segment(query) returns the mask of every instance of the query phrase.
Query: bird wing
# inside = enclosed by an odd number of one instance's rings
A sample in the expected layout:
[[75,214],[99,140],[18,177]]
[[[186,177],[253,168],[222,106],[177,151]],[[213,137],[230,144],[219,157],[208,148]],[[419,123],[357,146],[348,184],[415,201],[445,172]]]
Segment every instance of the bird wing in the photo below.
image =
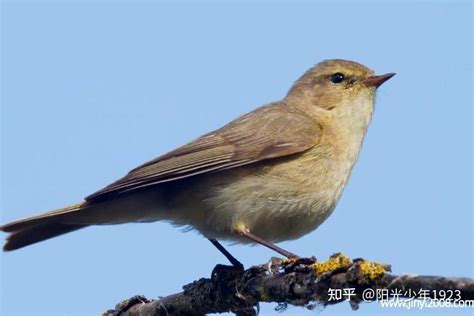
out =
[[287,106],[283,103],[274,103],[257,109],[245,115],[240,117],[214,132],[209,133],[179,148],[146,163],[132,170],[124,177],[86,198],[89,202],[101,200],[105,197],[132,191],[145,187],[201,174],[234,168],[264,160],[286,156],[302,152],[311,148],[319,141],[320,127],[316,121],[301,111]]

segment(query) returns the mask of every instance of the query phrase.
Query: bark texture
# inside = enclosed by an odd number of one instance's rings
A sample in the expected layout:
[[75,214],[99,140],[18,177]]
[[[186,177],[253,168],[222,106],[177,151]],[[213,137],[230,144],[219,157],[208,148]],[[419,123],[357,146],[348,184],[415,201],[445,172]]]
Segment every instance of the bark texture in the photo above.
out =
[[[440,299],[446,293],[445,299],[468,301],[474,301],[474,280],[469,278],[449,278],[438,276],[393,275],[389,273],[390,266],[360,259],[352,260],[340,254],[335,254],[328,261],[319,263],[313,258],[304,258],[296,260],[273,260],[269,263],[242,270],[231,266],[217,265],[213,270],[210,278],[202,278],[184,286],[182,292],[155,299],[148,299],[142,296],[136,296],[121,302],[113,309],[102,314],[107,316],[120,315],[132,316],[165,315],[204,315],[210,313],[232,312],[238,315],[257,315],[259,302],[273,302],[278,303],[276,310],[282,310],[288,305],[302,306],[312,309],[317,306],[325,306],[348,301],[354,310],[358,308],[359,303],[393,298],[424,299]],[[339,289],[339,294],[344,291],[342,297],[336,294]]]

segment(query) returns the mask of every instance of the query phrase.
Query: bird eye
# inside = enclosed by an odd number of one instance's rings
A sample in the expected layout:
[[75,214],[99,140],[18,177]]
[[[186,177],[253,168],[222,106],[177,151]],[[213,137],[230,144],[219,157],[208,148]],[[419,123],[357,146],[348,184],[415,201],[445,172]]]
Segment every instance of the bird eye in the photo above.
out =
[[336,84],[338,84],[342,82],[345,78],[344,74],[340,73],[336,73],[330,76],[330,81]]

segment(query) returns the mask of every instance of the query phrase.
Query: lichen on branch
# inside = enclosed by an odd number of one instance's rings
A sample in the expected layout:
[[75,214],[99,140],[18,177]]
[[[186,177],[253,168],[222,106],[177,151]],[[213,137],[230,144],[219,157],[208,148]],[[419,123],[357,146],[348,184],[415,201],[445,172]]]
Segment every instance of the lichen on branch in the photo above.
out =
[[[474,298],[474,280],[467,278],[449,278],[434,276],[391,275],[389,265],[359,259],[352,259],[339,253],[330,257],[327,261],[319,262],[314,258],[286,259],[273,259],[268,263],[242,270],[231,266],[217,265],[213,270],[210,278],[202,278],[184,286],[182,292],[157,299],[151,300],[141,296],[136,296],[118,303],[114,310],[110,310],[102,314],[109,316],[122,315],[126,316],[171,315],[204,315],[210,313],[232,312],[238,315],[256,315],[259,302],[276,302],[280,309],[288,305],[303,306],[311,309],[317,306],[325,306],[348,301],[353,309],[357,309],[360,303],[389,298],[396,293],[398,298],[418,299],[413,295],[423,290],[425,294],[424,299],[436,299],[436,291],[459,291],[459,300],[472,302]],[[370,293],[383,290],[388,294],[383,297],[379,295],[367,296],[368,288]],[[350,295],[333,295],[335,290],[348,290]]]

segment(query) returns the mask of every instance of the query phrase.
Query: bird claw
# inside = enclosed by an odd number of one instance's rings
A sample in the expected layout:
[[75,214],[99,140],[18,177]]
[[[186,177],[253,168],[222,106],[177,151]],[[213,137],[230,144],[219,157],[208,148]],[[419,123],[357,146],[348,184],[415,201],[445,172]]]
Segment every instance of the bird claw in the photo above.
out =
[[287,259],[283,259],[276,257],[271,257],[269,261],[267,262],[266,267],[267,271],[271,274],[275,274],[279,270],[282,265],[283,261]]
[[294,270],[300,267],[300,268],[310,266],[316,262],[316,258],[313,257],[309,258],[302,258],[295,255],[294,257],[286,258],[282,259],[282,258],[273,257],[267,262],[266,267],[268,272],[273,274],[281,270]]

